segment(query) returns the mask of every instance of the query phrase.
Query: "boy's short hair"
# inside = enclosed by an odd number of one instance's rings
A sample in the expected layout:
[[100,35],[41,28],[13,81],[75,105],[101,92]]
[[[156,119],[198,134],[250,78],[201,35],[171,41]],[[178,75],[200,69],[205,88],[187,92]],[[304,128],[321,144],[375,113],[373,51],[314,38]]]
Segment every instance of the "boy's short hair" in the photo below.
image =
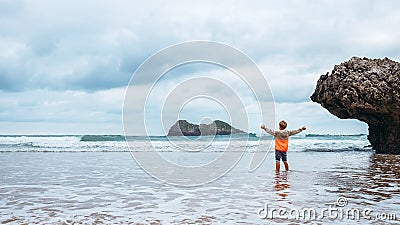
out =
[[286,129],[287,126],[287,122],[283,120],[279,122],[279,127],[282,129]]

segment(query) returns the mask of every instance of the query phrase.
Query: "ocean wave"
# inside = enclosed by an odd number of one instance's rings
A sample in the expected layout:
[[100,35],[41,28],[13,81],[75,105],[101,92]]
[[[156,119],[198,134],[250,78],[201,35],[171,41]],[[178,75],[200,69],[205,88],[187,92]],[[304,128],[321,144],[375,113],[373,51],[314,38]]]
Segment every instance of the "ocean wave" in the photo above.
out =
[[80,153],[105,152],[111,152],[109,153],[116,152],[130,152],[130,151],[126,149],[124,150],[113,150],[99,149],[101,150],[95,149],[78,149],[80,150],[74,149],[49,149],[43,148],[41,149],[7,149],[2,149],[1,148],[0,153],[9,153],[20,152],[25,153],[23,152],[36,153]]
[[241,140],[257,140],[259,139],[256,134],[250,133],[252,134],[239,134],[227,135],[205,136],[128,136],[126,137],[122,135],[84,135],[80,137],[80,141],[89,142],[94,142],[117,141],[126,141],[124,140],[133,141],[145,141],[149,140],[154,141],[182,140],[187,141],[208,141],[213,140],[218,141]]
[[[128,143],[125,142],[125,136],[121,135],[98,135],[52,136],[18,136],[0,136],[0,152],[129,152],[128,146],[135,151],[154,151],[165,152],[187,150],[199,150],[204,149],[208,152],[235,151],[261,151],[273,148],[273,144],[271,136],[264,136],[260,138],[252,136],[251,137],[238,135],[222,135],[214,137],[209,137],[205,136],[199,137],[183,137],[149,136],[132,136],[126,137]],[[309,135],[306,137],[293,138],[290,142],[290,151],[299,152],[333,152],[356,151],[371,151],[371,148],[363,148],[370,144],[365,135],[336,136],[339,138],[331,138],[335,135]]]
[[304,136],[309,137],[325,137],[323,138],[330,137],[359,137],[366,136],[366,134],[350,134],[338,135],[334,134],[336,135],[330,134],[307,134]]
[[80,141],[95,142],[113,141],[125,141],[125,136],[119,135],[83,135],[80,139]]
[[0,148],[3,147],[10,148],[17,147],[21,147],[36,148],[40,148],[41,146],[36,145],[32,142],[24,142],[20,143],[0,143]]
[[371,148],[357,148],[350,147],[346,148],[335,149],[323,148],[312,148],[304,149],[303,152],[345,152],[358,151],[362,152],[375,151]]
[[[128,149],[114,149],[110,150],[106,149],[47,149],[43,148],[41,149],[1,149],[0,153],[29,152],[36,153],[94,153],[98,152],[107,153],[114,153],[119,152],[126,153],[133,152]],[[138,150],[135,152],[152,152],[154,151],[162,153],[175,152],[192,153],[190,154],[197,153],[211,153],[234,152],[243,152],[254,153],[255,149],[250,148],[245,150],[243,149],[220,149],[208,150],[190,151],[185,151],[174,149],[158,149],[154,150],[154,149]],[[315,149],[293,150],[289,152],[317,152],[321,153],[338,152],[338,153],[345,152],[370,152],[375,150],[370,149],[354,148],[332,149],[323,148],[319,149]],[[274,150],[262,149],[263,150],[258,149],[257,152],[268,152],[273,155]]]

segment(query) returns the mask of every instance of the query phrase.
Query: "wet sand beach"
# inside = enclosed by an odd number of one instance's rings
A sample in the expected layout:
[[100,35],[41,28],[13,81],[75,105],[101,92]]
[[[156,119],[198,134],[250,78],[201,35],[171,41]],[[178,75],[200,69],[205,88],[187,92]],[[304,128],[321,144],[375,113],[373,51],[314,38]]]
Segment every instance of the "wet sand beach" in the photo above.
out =
[[[377,213],[395,213],[400,211],[400,156],[390,155],[377,155],[372,151],[359,152],[351,151],[348,152],[290,152],[289,157],[291,171],[276,173],[273,168],[274,162],[271,153],[259,169],[252,173],[247,170],[252,154],[246,153],[235,168],[216,181],[197,187],[180,187],[167,185],[151,177],[139,167],[128,152],[64,152],[54,153],[32,152],[15,152],[1,153],[0,162],[0,223],[5,224],[181,224],[239,224],[304,224],[399,224],[399,217],[394,220],[384,219],[378,220],[374,218],[357,220],[351,219],[336,219],[328,218],[303,220],[298,218],[260,218],[259,212],[267,204],[269,208],[299,210],[312,207],[317,211],[336,203],[339,198],[345,199],[348,204],[342,208],[372,209],[374,217]],[[167,152],[171,158],[179,158],[181,153],[177,152]]]

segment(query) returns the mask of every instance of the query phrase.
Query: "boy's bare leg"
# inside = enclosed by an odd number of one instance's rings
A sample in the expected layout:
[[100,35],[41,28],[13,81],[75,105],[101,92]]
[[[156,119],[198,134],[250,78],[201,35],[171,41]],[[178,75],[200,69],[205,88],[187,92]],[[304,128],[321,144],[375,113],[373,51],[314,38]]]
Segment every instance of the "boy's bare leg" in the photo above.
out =
[[280,162],[278,161],[276,161],[276,171],[280,171]]
[[284,164],[286,171],[289,171],[289,167],[288,162],[284,162]]

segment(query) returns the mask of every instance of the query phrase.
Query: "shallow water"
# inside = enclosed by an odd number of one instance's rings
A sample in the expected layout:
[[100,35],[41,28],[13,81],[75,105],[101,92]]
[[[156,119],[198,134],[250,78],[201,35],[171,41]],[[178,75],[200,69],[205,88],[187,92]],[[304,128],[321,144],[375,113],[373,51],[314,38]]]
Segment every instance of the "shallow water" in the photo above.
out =
[[[317,212],[329,206],[344,209],[353,208],[362,210],[368,208],[374,212],[369,215],[380,213],[400,213],[400,156],[376,155],[371,151],[348,151],[344,152],[288,152],[291,171],[275,173],[273,154],[270,154],[259,169],[252,173],[247,171],[252,153],[245,153],[234,169],[216,181],[198,187],[178,187],[165,184],[151,177],[139,167],[128,152],[60,152],[54,153],[32,152],[8,152],[0,154],[0,223],[9,224],[59,224],[63,223],[102,224],[232,224],[304,224],[400,224],[399,217],[395,220],[353,219],[335,219],[327,217],[319,219],[283,218],[272,217],[262,219],[258,214],[267,204],[269,208],[293,210],[301,210],[305,208],[314,208]],[[183,153],[177,152],[163,152],[171,159],[180,160]],[[339,197],[345,197],[348,203],[344,208],[334,205]]]

